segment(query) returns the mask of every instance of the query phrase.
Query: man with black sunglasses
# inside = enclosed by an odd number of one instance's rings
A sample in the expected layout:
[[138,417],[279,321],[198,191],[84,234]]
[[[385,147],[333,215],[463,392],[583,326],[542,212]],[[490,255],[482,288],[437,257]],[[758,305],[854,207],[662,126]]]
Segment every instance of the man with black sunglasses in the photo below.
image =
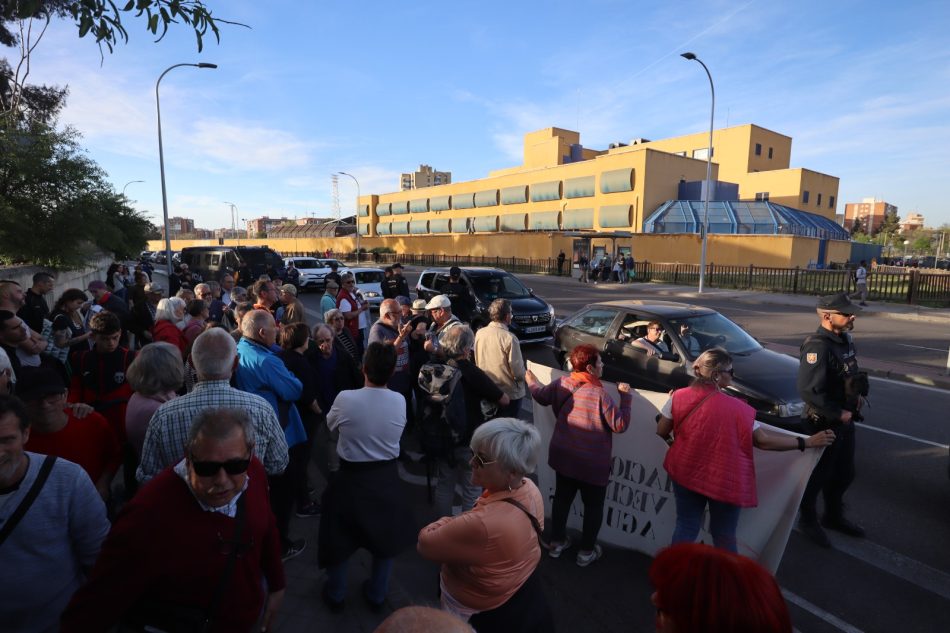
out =
[[114,524],[88,582],[74,596],[62,619],[62,631],[104,631],[120,622],[131,630],[169,630],[250,631],[265,608],[259,629],[267,631],[282,600],[286,582],[280,554],[280,540],[274,516],[269,509],[266,471],[254,454],[253,429],[249,415],[241,409],[208,408],[196,416],[190,428],[183,460],[161,472],[126,505]]

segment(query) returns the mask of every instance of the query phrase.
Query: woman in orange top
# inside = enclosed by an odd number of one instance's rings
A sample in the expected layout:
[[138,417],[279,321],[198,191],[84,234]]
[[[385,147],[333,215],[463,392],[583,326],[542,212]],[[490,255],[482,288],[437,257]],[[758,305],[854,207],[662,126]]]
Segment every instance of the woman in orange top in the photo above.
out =
[[418,550],[423,557],[442,563],[440,582],[443,608],[467,620],[478,633],[497,631],[539,632],[553,630],[553,623],[548,605],[535,572],[541,557],[540,537],[544,519],[543,499],[536,485],[524,475],[534,470],[541,436],[533,426],[514,418],[499,418],[484,423],[475,430],[470,445],[474,454],[471,461],[473,483],[485,488],[473,509],[456,517],[444,517],[424,528],[419,535]]

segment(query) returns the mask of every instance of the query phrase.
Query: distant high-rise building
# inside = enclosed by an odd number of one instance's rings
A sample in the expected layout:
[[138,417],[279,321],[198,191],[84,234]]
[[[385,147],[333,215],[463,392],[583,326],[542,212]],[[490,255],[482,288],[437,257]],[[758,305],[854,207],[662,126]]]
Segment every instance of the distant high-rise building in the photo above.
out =
[[195,233],[195,221],[189,218],[177,217],[171,217],[168,221],[169,233],[172,238],[183,235],[189,235]]
[[883,223],[887,212],[897,213],[898,209],[895,205],[871,198],[864,198],[859,203],[846,203],[843,226],[848,230],[852,232],[856,218],[860,223],[860,228],[863,233],[872,234],[877,232]]
[[900,223],[900,232],[905,233],[914,231],[924,227],[924,216],[915,212],[909,214],[905,220]]
[[435,171],[430,165],[420,165],[419,170],[411,173],[405,173],[401,174],[400,190],[408,190],[447,184],[451,183],[451,172],[447,172]]
[[247,231],[249,237],[253,237],[259,234],[265,234],[272,229],[289,223],[294,225],[295,219],[285,217],[277,218],[271,218],[267,216],[247,220]]

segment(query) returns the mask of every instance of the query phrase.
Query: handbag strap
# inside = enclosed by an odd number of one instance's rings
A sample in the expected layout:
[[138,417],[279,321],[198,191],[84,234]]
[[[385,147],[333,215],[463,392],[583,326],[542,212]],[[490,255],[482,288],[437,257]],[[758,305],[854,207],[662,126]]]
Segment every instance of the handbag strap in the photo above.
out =
[[226,563],[225,568],[217,585],[205,614],[205,619],[201,629],[202,633],[210,631],[213,620],[224,595],[235,566],[238,552],[241,547],[246,521],[246,515],[245,511],[247,491],[246,489],[238,500],[236,510],[236,525],[234,535],[234,541]]
[[542,537],[542,529],[539,521],[525,506],[516,500],[510,497],[507,497],[500,500],[510,504],[521,510],[529,519],[537,535],[539,545],[544,550],[550,549],[549,544],[544,541]]
[[718,393],[718,390],[714,389],[708,394],[693,407],[683,418],[680,422],[680,425],[684,424],[689,417],[694,412],[707,400],[715,394]]
[[41,466],[37,476],[29,490],[13,513],[6,522],[0,532],[0,546],[5,541],[35,501],[46,482],[57,458],[52,455],[47,455]]

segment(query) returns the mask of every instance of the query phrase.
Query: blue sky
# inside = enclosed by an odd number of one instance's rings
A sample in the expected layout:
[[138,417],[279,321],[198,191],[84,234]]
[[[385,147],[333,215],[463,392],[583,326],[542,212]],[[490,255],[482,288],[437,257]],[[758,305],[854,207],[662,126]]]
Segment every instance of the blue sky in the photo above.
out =
[[[209,39],[200,55],[187,29],[174,29],[157,45],[139,20],[126,19],[131,40],[101,60],[94,41],[78,38],[71,22],[53,22],[33,56],[30,81],[69,86],[69,101],[61,120],[79,130],[91,157],[104,167],[118,190],[131,180],[127,193],[137,208],[160,220],[161,205],[154,90],[159,73],[174,63],[205,61],[219,64],[218,70],[174,69],[160,84],[169,214],[191,217],[203,228],[230,226],[230,209],[223,201],[235,202],[240,217],[330,215],[332,172],[347,171],[358,177],[363,194],[396,191],[399,174],[423,163],[452,172],[455,181],[484,177],[490,170],[520,164],[522,136],[549,125],[579,130],[584,146],[601,149],[611,142],[639,137],[657,139],[708,129],[709,85],[701,67],[678,56],[692,50],[710,67],[717,88],[716,127],[753,123],[793,137],[792,164],[841,177],[838,212],[848,203],[872,195],[898,205],[901,217],[918,210],[931,227],[950,222],[950,199],[944,189],[950,165],[950,5],[944,1],[874,2],[852,0],[781,2],[526,1],[388,2],[206,0],[217,16],[249,24],[252,29],[223,25],[220,45]],[[351,214],[356,200],[353,181],[341,177],[339,188],[342,211]]]

